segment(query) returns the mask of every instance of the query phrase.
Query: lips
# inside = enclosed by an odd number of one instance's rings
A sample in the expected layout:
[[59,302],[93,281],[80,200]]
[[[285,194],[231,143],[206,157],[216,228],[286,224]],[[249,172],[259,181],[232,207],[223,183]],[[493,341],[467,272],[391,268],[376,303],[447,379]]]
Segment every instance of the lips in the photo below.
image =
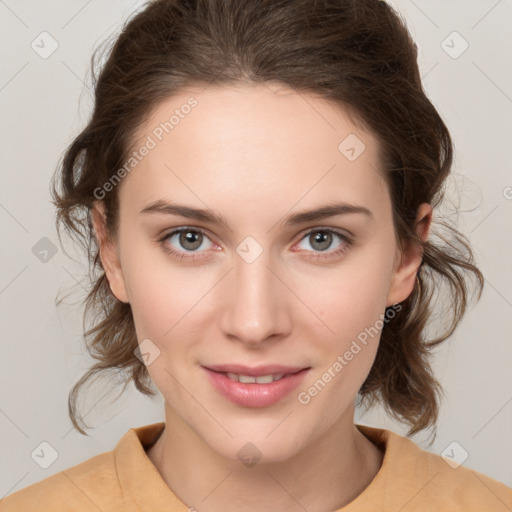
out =
[[[210,383],[218,393],[238,406],[247,407],[266,407],[277,403],[291,393],[303,380],[311,368],[302,368],[279,365],[266,365],[252,368],[239,365],[216,365],[211,367],[202,367]],[[232,374],[237,372],[217,371],[227,369],[236,370],[239,374],[248,376],[246,372],[252,373],[254,377],[266,381],[262,376],[278,373],[283,377],[271,382],[243,382],[229,378],[228,373]]]
[[283,374],[285,375],[297,373],[309,367],[303,366],[288,366],[277,364],[266,364],[252,367],[236,364],[226,364],[222,365],[209,365],[204,367],[215,372],[227,374],[228,373],[256,377],[268,375]]

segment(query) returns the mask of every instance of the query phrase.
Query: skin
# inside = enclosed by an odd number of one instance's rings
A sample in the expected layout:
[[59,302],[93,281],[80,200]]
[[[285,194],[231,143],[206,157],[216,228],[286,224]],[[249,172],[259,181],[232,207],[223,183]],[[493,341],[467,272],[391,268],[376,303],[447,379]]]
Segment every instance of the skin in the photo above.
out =
[[[113,241],[105,235],[102,202],[94,210],[94,229],[100,244],[101,259],[114,296],[131,304],[139,343],[148,337],[161,353],[148,367],[150,376],[165,399],[165,431],[146,453],[171,489],[189,507],[208,512],[304,510],[322,512],[338,509],[356,498],[370,484],[382,465],[383,453],[354,426],[355,395],[369,373],[377,351],[380,332],[305,406],[296,397],[318,380],[364,329],[375,325],[387,307],[405,300],[412,291],[422,255],[418,246],[406,246],[401,254],[394,235],[390,195],[379,167],[379,144],[375,136],[353,123],[346,110],[315,95],[264,85],[242,85],[186,90],[160,104],[136,135],[140,141],[193,94],[199,103],[119,184],[120,227]],[[200,365],[230,363],[252,366],[271,362],[312,368],[302,385],[273,406],[250,409],[233,404],[215,391]],[[157,198],[207,209],[224,216],[228,224],[213,225],[178,216],[138,213]],[[346,214],[285,228],[283,221],[289,214],[322,206],[333,200],[367,206],[374,215]],[[160,243],[158,239],[180,227],[204,228],[208,234],[196,250],[176,235]],[[353,235],[354,243],[338,256],[333,253],[346,243],[334,233],[323,250],[315,238],[315,228],[336,229]],[[354,132],[367,148],[352,162],[337,149],[340,142]],[[264,252],[249,264],[235,250],[248,235],[255,239]],[[422,203],[417,216],[417,234],[426,241],[433,215],[430,205]],[[261,451],[261,460],[250,468],[241,463],[236,454],[249,441]],[[164,249],[165,243],[190,259],[173,259]],[[316,261],[314,254],[332,254],[330,258]]]

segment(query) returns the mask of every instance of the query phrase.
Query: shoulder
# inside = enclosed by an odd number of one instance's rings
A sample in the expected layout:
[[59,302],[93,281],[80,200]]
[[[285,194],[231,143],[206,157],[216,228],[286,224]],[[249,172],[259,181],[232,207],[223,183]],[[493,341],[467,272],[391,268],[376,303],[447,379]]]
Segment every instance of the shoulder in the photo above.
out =
[[465,512],[487,510],[510,512],[512,508],[512,488],[484,474],[456,462],[456,455],[452,450],[443,456],[422,449],[410,439],[402,437],[399,443],[407,456],[405,461],[395,460],[396,465],[405,462],[402,478],[415,494],[410,496],[408,511],[418,510],[424,510],[427,505],[434,510],[445,510]]
[[76,512],[106,510],[112,510],[122,503],[122,494],[116,472],[114,457],[114,451],[100,454],[85,461],[62,471],[9,495],[0,501],[0,512],[7,512],[53,512],[57,510],[63,510]]
[[491,510],[495,512],[510,512],[512,508],[512,488],[482,473],[455,462],[457,458],[457,453],[449,452],[443,456],[427,451],[408,438],[387,430],[363,426],[361,430],[372,441],[385,450],[383,464],[372,483],[355,503],[366,506],[368,501],[381,503],[380,510],[407,510],[407,512],[418,512],[428,510],[440,510],[452,512],[479,512],[483,510]]

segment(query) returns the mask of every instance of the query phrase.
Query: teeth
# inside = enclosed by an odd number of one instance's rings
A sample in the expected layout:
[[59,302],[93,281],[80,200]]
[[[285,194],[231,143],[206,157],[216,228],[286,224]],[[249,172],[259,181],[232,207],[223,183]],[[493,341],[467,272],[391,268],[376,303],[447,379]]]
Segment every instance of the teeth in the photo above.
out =
[[239,375],[235,378],[238,378],[238,381],[244,383],[256,383],[258,378],[250,376]]
[[280,379],[285,375],[283,373],[266,375],[264,376],[260,376],[256,377],[244,375],[239,375],[232,373],[227,372],[226,374],[231,380],[238,381],[242,383],[252,383],[267,384]]

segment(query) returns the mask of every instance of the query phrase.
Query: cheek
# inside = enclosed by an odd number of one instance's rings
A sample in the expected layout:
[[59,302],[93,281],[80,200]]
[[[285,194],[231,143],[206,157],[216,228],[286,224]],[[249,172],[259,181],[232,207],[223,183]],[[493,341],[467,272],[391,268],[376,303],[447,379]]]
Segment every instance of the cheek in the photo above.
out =
[[[318,413],[324,415],[326,422],[335,421],[354,400],[361,386],[368,376],[376,356],[381,334],[385,309],[382,300],[376,300],[375,296],[358,292],[340,300],[336,306],[324,305],[326,311],[324,315],[325,321],[335,333],[321,336],[317,334],[314,339],[319,340],[315,347],[321,351],[318,369],[307,384],[301,389],[302,393],[298,398],[301,404],[311,404]],[[327,319],[327,310],[330,315]]]
[[175,328],[181,319],[186,320],[187,313],[198,301],[204,293],[204,285],[192,268],[181,268],[175,263],[170,262],[163,249],[153,248],[142,251],[130,254],[123,263],[124,272],[135,322],[138,331],[147,338],[153,336],[163,342],[171,336]]
[[175,322],[174,320],[175,314],[171,303],[162,281],[158,281],[145,278],[141,275],[141,281],[132,280],[131,285],[132,297],[131,304],[134,320],[140,342],[141,337],[157,340],[165,338],[165,333],[171,329]]
[[208,293],[215,284],[211,271],[201,277],[197,267],[180,268],[167,262],[163,265],[159,263],[160,259],[153,256],[153,262],[144,263],[140,256],[136,259],[130,259],[131,266],[127,264],[131,295],[131,305],[138,342],[145,343],[159,356],[146,367],[152,380],[160,390],[165,390],[173,396],[166,397],[171,401],[176,399],[182,392],[173,377],[182,382],[188,368],[194,365],[198,346],[203,337],[199,332],[202,326],[213,321],[212,311],[206,309],[215,296],[214,292]]
[[336,418],[355,397],[371,368],[375,359],[381,334],[386,306],[386,294],[389,278],[389,254],[374,246],[361,251],[351,259],[333,270],[328,279],[306,283],[304,288],[309,290],[308,300],[321,322],[310,323],[311,331],[308,336],[315,340],[315,347],[321,353],[318,372],[308,384],[315,398],[306,390],[305,400],[310,399],[316,401],[316,407],[332,407],[331,413]]
[[337,339],[342,345],[349,340],[356,337],[362,332],[373,327],[385,311],[387,291],[390,278],[385,256],[380,260],[371,249],[356,255],[346,264],[342,263],[337,267],[333,267],[331,272],[325,271],[314,278],[296,280],[300,285],[297,293],[316,315],[319,320],[317,329],[321,329],[324,334],[320,339]]

